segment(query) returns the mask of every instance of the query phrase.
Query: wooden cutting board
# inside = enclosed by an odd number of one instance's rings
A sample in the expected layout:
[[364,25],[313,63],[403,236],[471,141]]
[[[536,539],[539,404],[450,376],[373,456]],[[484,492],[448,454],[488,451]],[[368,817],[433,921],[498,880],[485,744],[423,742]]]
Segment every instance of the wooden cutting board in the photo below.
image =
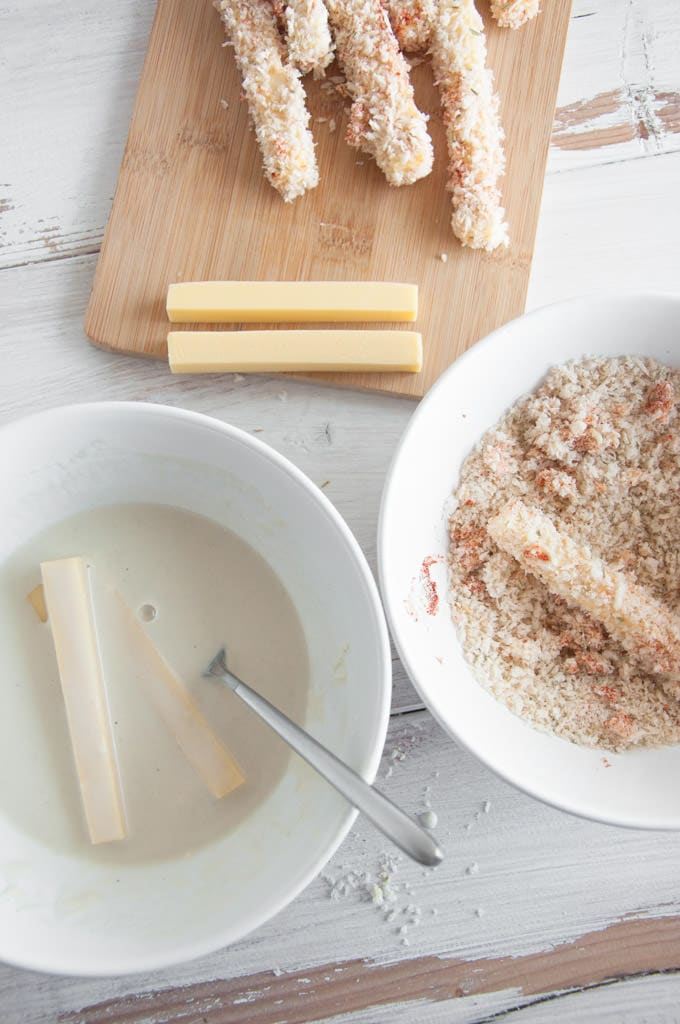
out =
[[97,345],[122,352],[159,357],[166,356],[165,296],[169,282],[195,279],[394,280],[418,283],[421,295],[417,327],[424,337],[425,365],[420,375],[384,374],[322,375],[335,383],[420,397],[455,358],[486,333],[523,312],[571,0],[544,0],[545,11],[533,22],[516,32],[495,27],[482,0],[481,9],[487,24],[490,63],[495,73],[505,131],[508,169],[502,184],[512,243],[506,251],[490,255],[461,248],[450,231],[450,199],[444,188],[446,157],[441,117],[428,61],[413,70],[418,105],[429,114],[436,157],[432,175],[410,187],[390,188],[369,157],[344,144],[345,104],[341,96],[306,78],[321,177],[318,188],[289,205],[264,180],[231,48],[225,46],[220,18],[209,0],[159,0],[114,199],[85,320],[85,331]]

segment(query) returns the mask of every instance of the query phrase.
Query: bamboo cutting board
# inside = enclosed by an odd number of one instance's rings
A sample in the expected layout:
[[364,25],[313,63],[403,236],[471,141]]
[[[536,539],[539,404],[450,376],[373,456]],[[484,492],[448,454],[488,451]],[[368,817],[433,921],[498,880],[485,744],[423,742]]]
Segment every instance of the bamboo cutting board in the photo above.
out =
[[122,352],[159,357],[166,356],[165,295],[169,282],[194,279],[393,280],[418,283],[421,311],[414,327],[424,334],[425,364],[421,374],[327,374],[324,379],[356,387],[420,397],[455,358],[486,333],[523,312],[571,0],[545,0],[543,14],[516,32],[494,26],[483,3],[490,57],[500,95],[508,165],[503,187],[512,243],[504,252],[489,254],[462,249],[450,232],[450,199],[444,188],[446,157],[441,117],[428,61],[413,69],[418,105],[429,114],[436,164],[431,176],[405,189],[390,188],[369,157],[344,144],[345,102],[340,95],[306,78],[321,178],[318,188],[287,205],[264,179],[231,48],[225,47],[221,21],[209,0],[159,0],[109,221],[85,319],[85,331],[97,345]]

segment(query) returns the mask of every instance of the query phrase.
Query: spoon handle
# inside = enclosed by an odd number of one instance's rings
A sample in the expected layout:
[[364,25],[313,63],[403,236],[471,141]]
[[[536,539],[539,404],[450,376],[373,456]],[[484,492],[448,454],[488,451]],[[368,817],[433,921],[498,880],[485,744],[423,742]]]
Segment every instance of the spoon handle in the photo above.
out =
[[432,835],[418,824],[415,820],[362,778],[353,770],[243,681],[222,666],[213,673],[215,677],[221,680],[237,695],[291,747],[355,807],[367,816],[380,831],[406,854],[423,865],[434,866],[441,862],[443,853]]

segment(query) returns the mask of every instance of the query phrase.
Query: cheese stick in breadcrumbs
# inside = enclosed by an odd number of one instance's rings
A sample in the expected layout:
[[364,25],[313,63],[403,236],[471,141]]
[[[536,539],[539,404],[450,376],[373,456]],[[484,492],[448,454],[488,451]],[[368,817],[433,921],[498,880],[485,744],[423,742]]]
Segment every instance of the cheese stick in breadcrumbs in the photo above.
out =
[[215,5],[222,18],[226,32],[233,45],[236,60],[242,75],[243,87],[268,181],[281,195],[287,203],[318,184],[318,172],[312,135],[308,127],[309,117],[299,72],[286,61],[286,55],[270,0],[215,0]]
[[539,0],[491,0],[490,6],[492,15],[500,27],[516,29],[537,16],[539,12]]
[[680,678],[680,619],[643,587],[636,583],[624,572],[612,569],[601,559],[593,555],[589,548],[566,535],[540,510],[518,500],[507,503],[487,525],[488,533],[500,548],[516,559],[525,570],[540,580],[548,590],[602,623],[613,638],[621,643],[631,656],[651,673]]
[[454,234],[466,246],[490,251],[509,243],[498,180],[505,168],[504,137],[499,118],[499,101],[494,89],[492,71],[486,68],[486,47],[483,23],[472,0],[438,0],[431,36],[432,63],[442,105],[448,152],[448,172],[447,189],[451,192],[453,211],[451,222]]
[[337,55],[344,71],[352,101],[347,134],[348,143],[372,155],[390,184],[397,186],[413,183],[431,172],[434,151],[426,127],[426,117],[416,107],[407,63],[392,32],[387,14],[379,0],[325,0],[336,42]]
[[333,61],[334,53],[327,12],[323,0],[288,0],[283,9],[282,16],[285,28],[289,59],[304,75],[312,71],[318,76],[322,76],[325,68]]
[[425,50],[429,43],[432,21],[435,9],[435,0],[384,0],[394,34],[402,51],[407,52],[419,52]]

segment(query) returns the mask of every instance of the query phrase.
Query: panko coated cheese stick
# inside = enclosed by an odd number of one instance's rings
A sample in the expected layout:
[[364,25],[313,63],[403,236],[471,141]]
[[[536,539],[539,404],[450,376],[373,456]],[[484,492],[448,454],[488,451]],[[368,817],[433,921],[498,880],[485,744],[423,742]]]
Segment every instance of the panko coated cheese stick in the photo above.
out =
[[409,52],[419,52],[427,49],[429,42],[432,22],[435,11],[435,0],[385,0],[386,8],[388,12],[392,29],[402,51]]
[[499,547],[518,561],[523,568],[541,581],[549,591],[584,611],[603,624],[613,638],[620,642],[633,657],[652,673],[680,679],[680,620],[664,605],[622,571],[612,569],[601,559],[593,555],[590,549],[564,534],[545,513],[518,500],[509,502],[487,525],[488,532]]
[[537,16],[539,12],[539,0],[491,0],[490,6],[492,16],[501,27],[516,29]]
[[466,246],[489,251],[508,244],[508,233],[498,180],[504,171],[503,133],[499,119],[499,101],[494,89],[492,71],[486,67],[486,47],[483,22],[472,0],[438,0],[430,41],[433,67],[442,105],[448,152],[448,172],[447,189],[451,192],[453,211],[451,223],[454,234]]
[[215,0],[215,5],[222,18],[226,32],[234,47],[235,57],[242,75],[243,87],[261,154],[267,179],[287,203],[318,184],[318,171],[313,140],[309,127],[309,114],[306,107],[305,95],[298,70],[286,61],[285,49],[279,34],[276,18],[269,0]]
[[284,7],[283,14],[289,59],[300,71],[303,75],[312,71],[319,75],[323,75],[324,69],[333,61],[334,51],[326,9],[323,0],[288,0]]
[[348,143],[372,155],[390,184],[398,186],[412,183],[430,173],[433,160],[432,144],[426,128],[426,117],[416,108],[408,66],[390,26],[389,19],[380,0],[325,0],[336,42],[337,55],[344,71],[352,101],[347,137]]

